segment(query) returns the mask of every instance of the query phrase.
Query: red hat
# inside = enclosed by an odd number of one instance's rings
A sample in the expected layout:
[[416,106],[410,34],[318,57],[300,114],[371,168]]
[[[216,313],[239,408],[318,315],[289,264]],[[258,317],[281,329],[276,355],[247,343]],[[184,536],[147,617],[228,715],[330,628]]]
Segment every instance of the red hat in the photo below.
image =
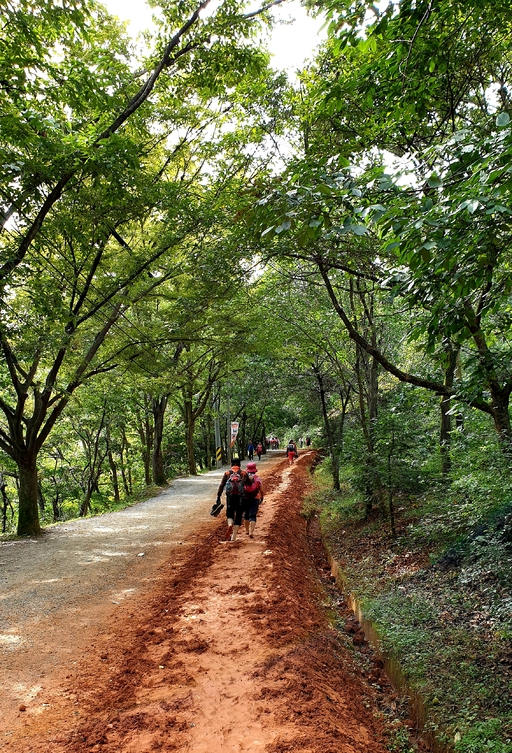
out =
[[254,473],[257,471],[257,467],[255,462],[249,462],[246,467],[246,471],[250,473]]

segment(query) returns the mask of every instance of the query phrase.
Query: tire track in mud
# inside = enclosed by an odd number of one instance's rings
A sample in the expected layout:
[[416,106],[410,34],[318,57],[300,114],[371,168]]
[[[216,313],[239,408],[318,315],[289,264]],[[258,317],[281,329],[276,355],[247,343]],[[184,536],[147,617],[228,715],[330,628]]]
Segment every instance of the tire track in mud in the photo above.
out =
[[253,540],[242,532],[237,543],[225,542],[226,520],[204,524],[184,546],[179,559],[167,562],[159,571],[159,578],[150,594],[116,613],[79,667],[66,678],[66,686],[53,689],[47,713],[28,718],[21,736],[11,742],[10,751],[54,751],[58,753],[148,753],[152,751],[191,751],[195,753],[293,753],[384,753],[383,732],[371,708],[371,693],[329,621],[322,600],[322,589],[307,544],[304,519],[300,515],[301,502],[309,482],[308,467],[313,463],[314,453],[303,453],[290,469],[285,461],[262,474],[266,495]]

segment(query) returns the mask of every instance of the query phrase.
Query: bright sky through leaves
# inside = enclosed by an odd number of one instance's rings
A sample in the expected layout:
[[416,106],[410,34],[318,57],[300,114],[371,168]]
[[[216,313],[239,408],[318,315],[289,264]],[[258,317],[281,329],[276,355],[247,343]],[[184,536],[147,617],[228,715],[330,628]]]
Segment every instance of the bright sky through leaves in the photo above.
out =
[[[323,17],[313,18],[307,15],[306,11],[297,0],[291,0],[273,9],[274,16],[281,22],[273,31],[269,44],[269,48],[273,56],[272,62],[273,66],[281,70],[286,70],[292,73],[303,66],[305,61],[311,58],[316,47],[325,37],[325,31],[319,32],[324,23]],[[151,26],[151,10],[144,0],[104,0],[104,4],[112,14],[129,23],[128,31],[134,39],[142,31]]]

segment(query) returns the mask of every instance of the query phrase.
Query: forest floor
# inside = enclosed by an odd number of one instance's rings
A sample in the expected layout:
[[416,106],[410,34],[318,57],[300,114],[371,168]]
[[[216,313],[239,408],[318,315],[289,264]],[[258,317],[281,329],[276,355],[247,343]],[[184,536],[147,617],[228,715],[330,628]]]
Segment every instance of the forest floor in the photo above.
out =
[[[226,518],[190,521],[178,547],[146,573],[138,593],[106,610],[91,600],[92,624],[82,624],[72,594],[68,592],[69,608],[61,604],[51,637],[57,660],[44,662],[44,676],[21,704],[11,675],[10,687],[4,685],[0,697],[1,718],[0,749],[21,753],[114,753],[143,753],[155,751],[302,753],[384,753],[390,727],[407,723],[399,720],[401,705],[332,579],[321,542],[313,526],[309,532],[300,511],[308,487],[314,452],[304,452],[292,467],[278,457],[259,466],[266,494],[253,540],[242,532],[237,543],[226,542]],[[33,649],[19,656],[19,670],[27,674],[27,662],[35,672],[42,667],[40,653]],[[70,582],[83,576],[83,567],[68,549],[67,565]],[[65,654],[56,650],[61,643],[67,647]],[[97,588],[102,589],[100,567]],[[45,630],[51,630],[51,614]]]

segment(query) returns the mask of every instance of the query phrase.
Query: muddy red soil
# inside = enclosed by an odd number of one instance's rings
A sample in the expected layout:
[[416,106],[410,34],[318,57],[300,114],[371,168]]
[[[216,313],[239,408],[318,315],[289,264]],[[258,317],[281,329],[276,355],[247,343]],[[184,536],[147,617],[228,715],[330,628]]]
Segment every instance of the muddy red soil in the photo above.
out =
[[302,753],[385,753],[385,728],[380,718],[383,699],[388,703],[393,694],[367,646],[366,669],[355,661],[351,646],[365,644],[356,622],[347,619],[346,634],[335,629],[324,584],[331,581],[318,537],[307,539],[305,519],[299,514],[303,495],[307,490],[314,453],[308,452],[290,468],[285,461],[262,473],[266,494],[253,540],[242,532],[239,543],[225,542],[226,523],[224,518],[202,524],[175,558],[162,566],[152,590],[122,606],[100,629],[85,656],[65,675],[47,678],[44,704],[20,709],[19,723],[11,737],[0,742],[0,747],[19,753],[50,751],[57,753],[147,753],[155,751]]

